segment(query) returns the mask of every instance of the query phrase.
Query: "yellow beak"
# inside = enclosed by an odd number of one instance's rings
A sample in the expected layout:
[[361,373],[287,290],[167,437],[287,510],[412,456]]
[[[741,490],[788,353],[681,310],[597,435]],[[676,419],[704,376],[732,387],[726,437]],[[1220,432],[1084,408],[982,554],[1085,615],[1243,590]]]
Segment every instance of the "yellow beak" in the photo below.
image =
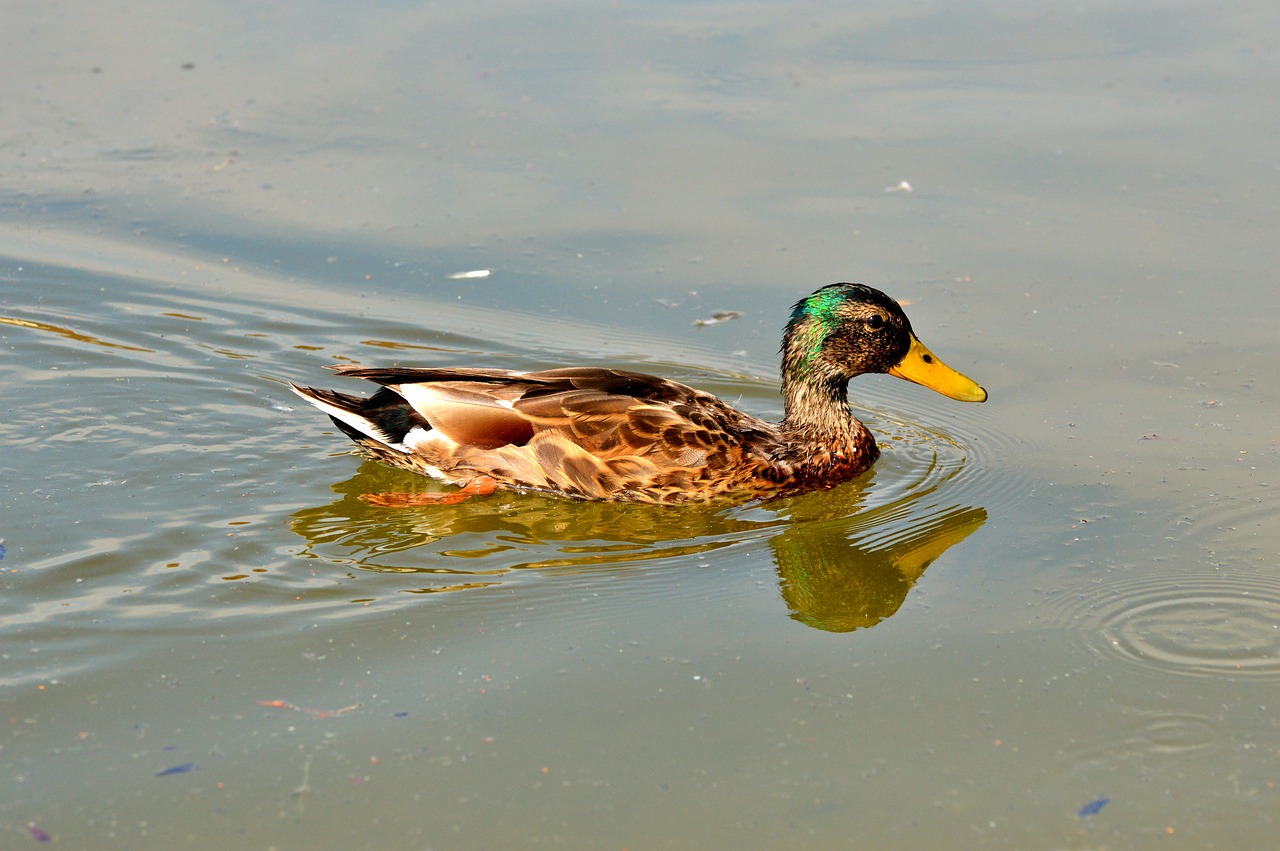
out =
[[901,362],[888,370],[889,374],[919,384],[956,400],[968,402],[985,402],[989,395],[981,386],[948,366],[940,360],[923,344],[913,334],[909,350]]

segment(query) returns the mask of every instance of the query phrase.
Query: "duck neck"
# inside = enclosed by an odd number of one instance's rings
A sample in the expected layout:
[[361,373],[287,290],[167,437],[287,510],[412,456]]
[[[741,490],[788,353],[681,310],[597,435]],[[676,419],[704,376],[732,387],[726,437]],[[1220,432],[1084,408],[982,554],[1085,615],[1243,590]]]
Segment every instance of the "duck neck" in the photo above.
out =
[[782,429],[802,441],[816,441],[829,444],[858,437],[866,430],[850,412],[847,397],[847,379],[833,378],[825,381],[807,377],[803,378],[789,378],[784,384],[785,408]]
[[825,356],[831,330],[809,311],[802,310],[803,303],[798,306],[784,334],[782,349],[783,394],[785,403],[784,416],[780,428],[789,446],[783,453],[798,474],[830,478],[857,474],[869,467],[878,454],[874,436],[853,415],[849,408],[847,394],[850,370],[840,368]]
[[777,458],[790,469],[790,475],[798,481],[838,482],[860,474],[873,464],[879,454],[874,436],[850,411],[847,400],[847,379],[825,383],[802,379],[787,381],[784,386],[785,414],[780,427],[786,442],[786,447]]

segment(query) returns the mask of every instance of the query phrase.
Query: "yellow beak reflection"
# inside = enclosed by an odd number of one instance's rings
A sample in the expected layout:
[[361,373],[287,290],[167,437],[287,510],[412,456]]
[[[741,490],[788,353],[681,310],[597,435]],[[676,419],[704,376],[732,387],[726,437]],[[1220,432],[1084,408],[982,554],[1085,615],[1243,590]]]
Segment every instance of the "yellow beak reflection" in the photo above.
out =
[[901,362],[888,370],[889,374],[914,382],[954,399],[967,402],[985,402],[989,395],[981,386],[948,366],[940,360],[912,334],[910,349]]

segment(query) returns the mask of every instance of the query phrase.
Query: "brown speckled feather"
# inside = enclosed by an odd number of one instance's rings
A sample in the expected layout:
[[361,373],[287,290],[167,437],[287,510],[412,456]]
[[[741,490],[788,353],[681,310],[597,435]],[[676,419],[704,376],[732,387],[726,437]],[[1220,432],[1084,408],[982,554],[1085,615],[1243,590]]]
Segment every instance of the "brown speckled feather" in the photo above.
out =
[[841,284],[824,288],[796,305],[783,343],[786,418],[776,426],[739,411],[710,394],[660,377],[607,368],[575,367],[529,372],[492,369],[371,368],[349,364],[330,367],[340,375],[369,380],[383,387],[369,399],[294,385],[295,391],[322,410],[365,451],[384,462],[463,486],[479,481],[505,487],[547,491],[584,499],[659,502],[704,500],[723,495],[767,496],[831,486],[864,472],[879,456],[873,436],[849,411],[845,395],[849,378],[867,371],[892,372],[967,401],[985,400],[985,391],[936,360],[915,338],[898,305],[872,288]]
[[[341,366],[334,371],[382,384],[400,403],[387,408],[384,396],[376,393],[377,407],[354,397],[302,388],[303,395],[356,409],[351,413],[370,419],[387,440],[360,435],[356,441],[380,460],[456,483],[487,475],[505,486],[550,491],[580,498],[670,502],[705,499],[724,493],[776,488],[784,475],[774,457],[787,455],[778,427],[735,410],[712,395],[675,382],[641,374],[600,368],[575,368],[523,373],[494,370],[387,369]],[[413,446],[410,453],[397,446]]]

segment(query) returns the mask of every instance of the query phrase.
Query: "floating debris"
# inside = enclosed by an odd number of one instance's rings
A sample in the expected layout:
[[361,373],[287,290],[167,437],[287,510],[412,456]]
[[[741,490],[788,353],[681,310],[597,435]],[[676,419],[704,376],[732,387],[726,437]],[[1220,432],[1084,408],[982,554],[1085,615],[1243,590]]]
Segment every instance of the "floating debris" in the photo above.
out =
[[730,310],[728,311],[717,311],[713,313],[710,318],[696,320],[694,325],[701,326],[712,325],[740,318],[744,315],[739,311]]
[[1086,818],[1095,815],[1111,802],[1110,797],[1103,797],[1086,804],[1080,808],[1077,814],[1079,818]]
[[492,270],[485,269],[455,273],[448,276],[449,280],[457,280],[480,279],[487,278],[492,274]]
[[0,539],[0,560],[3,559],[6,552],[6,549],[3,544],[3,539]]
[[159,777],[167,776],[191,772],[197,768],[196,764],[192,763],[183,763],[166,768],[156,772],[154,776]]
[[298,706],[282,700],[258,700],[257,704],[268,707],[288,709],[302,713],[317,719],[324,719],[337,716],[362,708],[362,704],[359,703],[333,710],[323,710]]
[[886,193],[912,193],[913,189],[909,182],[904,180],[895,186],[887,187],[883,191]]

